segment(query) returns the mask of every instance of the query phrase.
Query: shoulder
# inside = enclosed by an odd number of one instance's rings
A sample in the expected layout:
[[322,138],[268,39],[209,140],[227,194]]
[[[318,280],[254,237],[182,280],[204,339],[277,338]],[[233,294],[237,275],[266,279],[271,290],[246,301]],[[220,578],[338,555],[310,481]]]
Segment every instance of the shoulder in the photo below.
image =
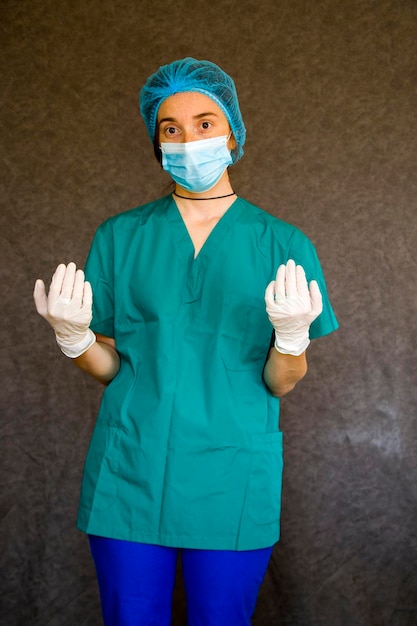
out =
[[297,227],[280,219],[268,212],[244,199],[239,198],[242,205],[243,220],[249,223],[259,231],[264,241],[271,240],[279,242],[283,246],[296,246],[303,244],[308,246],[312,244],[308,237]]
[[97,232],[103,234],[111,232],[119,232],[126,230],[136,229],[141,226],[146,224],[151,217],[160,215],[166,211],[168,206],[171,201],[171,195],[169,195],[112,216],[107,219],[98,227]]

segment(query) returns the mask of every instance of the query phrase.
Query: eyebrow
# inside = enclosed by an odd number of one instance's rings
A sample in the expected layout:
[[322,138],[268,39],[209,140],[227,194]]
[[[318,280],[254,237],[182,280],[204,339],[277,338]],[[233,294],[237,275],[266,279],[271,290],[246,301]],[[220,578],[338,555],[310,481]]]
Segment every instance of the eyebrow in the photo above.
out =
[[[193,119],[200,119],[209,116],[218,117],[217,113],[211,112],[203,112],[205,113],[201,113],[194,116]],[[159,124],[167,122],[171,122],[175,123],[176,119],[173,117],[165,117],[159,121]]]

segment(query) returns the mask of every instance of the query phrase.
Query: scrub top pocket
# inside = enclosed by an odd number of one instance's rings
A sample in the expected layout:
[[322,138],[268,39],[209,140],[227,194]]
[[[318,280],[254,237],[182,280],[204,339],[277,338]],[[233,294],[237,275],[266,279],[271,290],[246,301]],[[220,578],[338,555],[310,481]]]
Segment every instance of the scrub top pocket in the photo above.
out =
[[283,432],[275,432],[263,434],[253,435],[252,440],[252,462],[250,478],[244,508],[241,530],[240,541],[245,541],[254,533],[259,535],[263,528],[267,536],[273,528],[279,528],[279,522],[281,506],[282,475],[283,467]]
[[89,510],[100,511],[104,511],[110,508],[117,498],[117,482],[116,477],[119,471],[120,453],[120,446],[122,431],[116,427],[97,424],[94,431],[87,457],[88,464],[83,476],[83,489],[86,497],[83,508]]
[[167,524],[174,524],[187,517],[186,527],[190,536],[200,536],[200,529],[206,524],[210,529],[210,534],[215,537],[226,536],[234,537],[238,528],[241,510],[241,503],[244,497],[250,460],[249,450],[234,444],[210,443],[199,446],[183,444],[172,455],[168,474],[169,490],[166,494],[166,500],[169,504],[170,515]]

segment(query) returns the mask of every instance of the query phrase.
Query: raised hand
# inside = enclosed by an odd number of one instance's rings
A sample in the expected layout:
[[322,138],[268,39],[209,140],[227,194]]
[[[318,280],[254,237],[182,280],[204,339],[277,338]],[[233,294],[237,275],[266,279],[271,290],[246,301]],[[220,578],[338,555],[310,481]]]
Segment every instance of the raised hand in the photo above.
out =
[[67,265],[60,264],[53,275],[48,295],[44,283],[40,278],[36,281],[34,291],[34,299],[36,308],[39,314],[47,320],[55,332],[57,342],[63,353],[72,358],[76,358],[85,352],[94,342],[96,337],[89,327],[92,317],[92,290],[89,282],[85,281],[84,272],[71,262]]
[[278,351],[284,354],[291,354],[297,357],[304,352],[310,343],[309,334],[309,328],[311,324],[320,314],[322,310],[322,299],[319,287],[315,280],[311,281],[309,286],[306,279],[305,272],[302,266],[297,266],[293,260],[289,260],[286,265],[281,265],[278,269],[275,281],[271,281],[266,289],[265,296],[266,309],[270,320],[275,330],[275,346]]

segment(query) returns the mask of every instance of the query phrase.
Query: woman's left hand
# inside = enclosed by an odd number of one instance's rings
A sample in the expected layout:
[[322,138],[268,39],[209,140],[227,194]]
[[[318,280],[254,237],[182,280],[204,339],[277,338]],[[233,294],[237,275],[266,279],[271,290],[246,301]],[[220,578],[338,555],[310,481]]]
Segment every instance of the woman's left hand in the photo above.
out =
[[286,265],[281,265],[278,269],[275,281],[271,281],[266,289],[265,296],[266,309],[270,320],[275,330],[275,347],[280,353],[298,356],[304,352],[310,343],[309,334],[309,328],[311,324],[322,312],[322,298],[318,284],[314,279],[308,286],[304,268],[293,261],[289,260]]

